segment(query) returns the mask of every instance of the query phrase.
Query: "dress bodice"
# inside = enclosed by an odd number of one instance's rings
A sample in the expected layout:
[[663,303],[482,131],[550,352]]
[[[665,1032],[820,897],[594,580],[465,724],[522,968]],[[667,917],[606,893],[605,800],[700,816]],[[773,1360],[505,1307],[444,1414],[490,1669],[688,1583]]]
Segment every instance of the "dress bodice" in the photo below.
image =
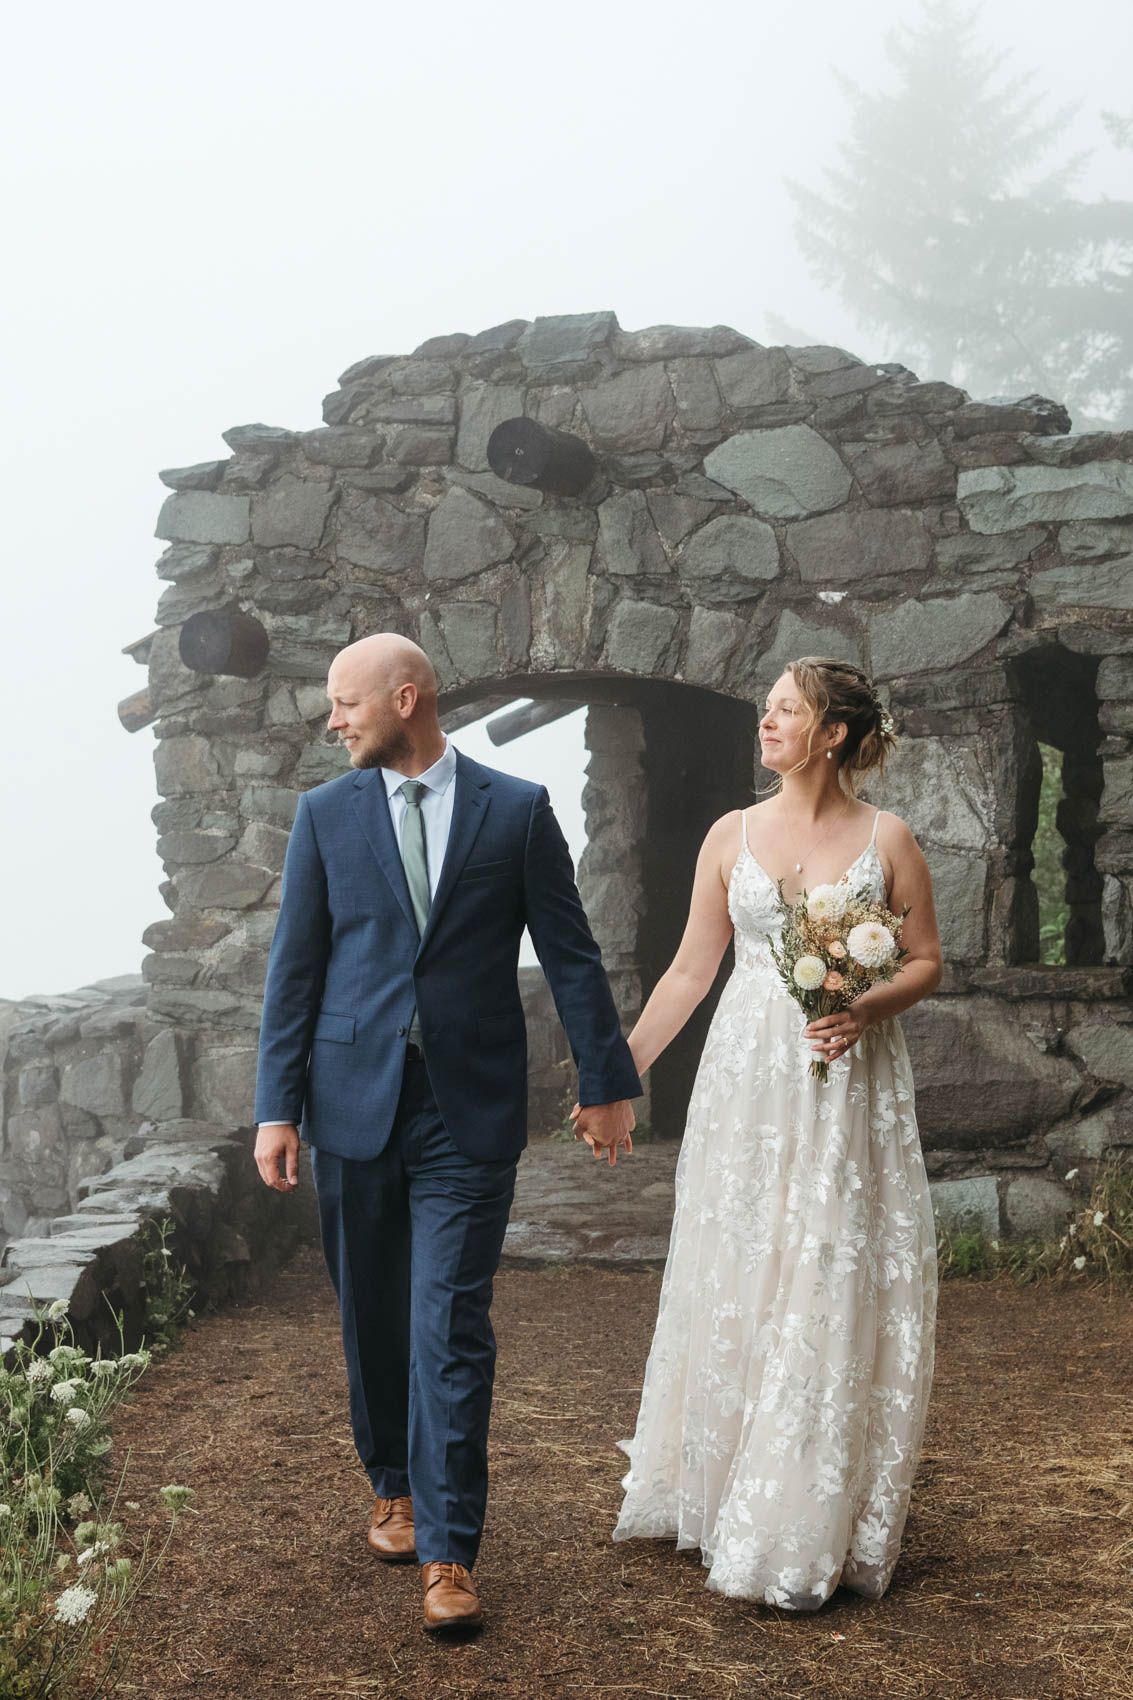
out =
[[[728,893],[728,908],[735,930],[736,968],[758,968],[772,965],[768,946],[768,935],[778,938],[781,928],[781,914],[776,884],[752,854],[747,844],[746,831],[730,879]],[[873,837],[870,842],[836,883],[849,885],[854,891],[865,891],[872,900],[885,902],[886,898],[885,876]]]

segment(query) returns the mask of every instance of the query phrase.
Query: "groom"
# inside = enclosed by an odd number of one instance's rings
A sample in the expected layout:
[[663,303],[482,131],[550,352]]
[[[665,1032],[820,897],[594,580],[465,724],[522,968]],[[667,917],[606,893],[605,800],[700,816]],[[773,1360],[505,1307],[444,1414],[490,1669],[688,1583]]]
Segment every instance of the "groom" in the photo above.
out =
[[334,659],[328,675],[329,729],[338,733],[355,770],[300,796],[285,863],[281,904],[267,970],[256,1095],[256,1162],[264,1182],[283,1191],[296,1186],[300,1124],[310,1148],[325,1257],[339,1299],[354,1441],[376,1496],[367,1539],[379,1557],[422,1564],[425,1625],[433,1630],[478,1628],[482,1615],[473,1576],[487,1498],[487,1442],[495,1353],[488,1308],[526,1130],[526,1034],[516,972],[522,931],[528,927],[579,1068],[579,1135],[613,1162],[635,1123],[628,1100],[642,1092],[576,888],[567,848],[544,788],[490,770],[456,752],[438,724],[436,675],[422,649],[394,633],[354,642]]

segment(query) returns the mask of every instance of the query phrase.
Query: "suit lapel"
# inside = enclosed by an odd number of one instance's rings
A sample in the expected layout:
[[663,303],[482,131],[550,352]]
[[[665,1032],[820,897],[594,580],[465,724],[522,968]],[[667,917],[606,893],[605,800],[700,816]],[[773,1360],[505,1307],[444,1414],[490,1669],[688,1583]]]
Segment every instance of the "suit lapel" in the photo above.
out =
[[395,839],[388,799],[380,771],[374,768],[355,775],[353,805],[371,849],[410,925],[416,930],[416,922],[399,849]]
[[441,871],[433,896],[420,949],[424,949],[435,932],[442,913],[476,840],[488,811],[491,787],[486,770],[469,761],[458,752],[453,811],[446,851]]

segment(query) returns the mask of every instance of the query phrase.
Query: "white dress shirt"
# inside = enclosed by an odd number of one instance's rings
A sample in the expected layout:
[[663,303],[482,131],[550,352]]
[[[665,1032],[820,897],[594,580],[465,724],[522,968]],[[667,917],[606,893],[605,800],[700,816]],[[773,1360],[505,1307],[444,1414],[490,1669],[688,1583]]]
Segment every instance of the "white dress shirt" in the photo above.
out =
[[[456,749],[446,737],[444,753],[429,769],[413,778],[427,789],[420,802],[426,843],[426,857],[430,896],[434,893],[443,863],[450,832],[455,798]],[[382,766],[381,771],[395,837],[400,853],[402,846],[401,832],[407,805],[399,790],[409,776]],[[259,1122],[260,1127],[291,1125],[275,1120]]]

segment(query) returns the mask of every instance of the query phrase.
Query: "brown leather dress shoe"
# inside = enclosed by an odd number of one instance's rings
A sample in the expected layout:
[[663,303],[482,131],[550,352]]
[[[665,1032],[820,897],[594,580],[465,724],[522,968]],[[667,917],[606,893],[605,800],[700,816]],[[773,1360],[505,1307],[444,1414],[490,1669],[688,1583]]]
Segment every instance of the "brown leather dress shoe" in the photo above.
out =
[[386,1562],[402,1563],[415,1561],[415,1530],[412,1501],[409,1496],[391,1498],[375,1498],[367,1537],[370,1548]]
[[434,1632],[477,1630],[483,1622],[478,1592],[469,1570],[461,1564],[445,1562],[428,1562],[422,1568],[424,1619],[426,1628]]

